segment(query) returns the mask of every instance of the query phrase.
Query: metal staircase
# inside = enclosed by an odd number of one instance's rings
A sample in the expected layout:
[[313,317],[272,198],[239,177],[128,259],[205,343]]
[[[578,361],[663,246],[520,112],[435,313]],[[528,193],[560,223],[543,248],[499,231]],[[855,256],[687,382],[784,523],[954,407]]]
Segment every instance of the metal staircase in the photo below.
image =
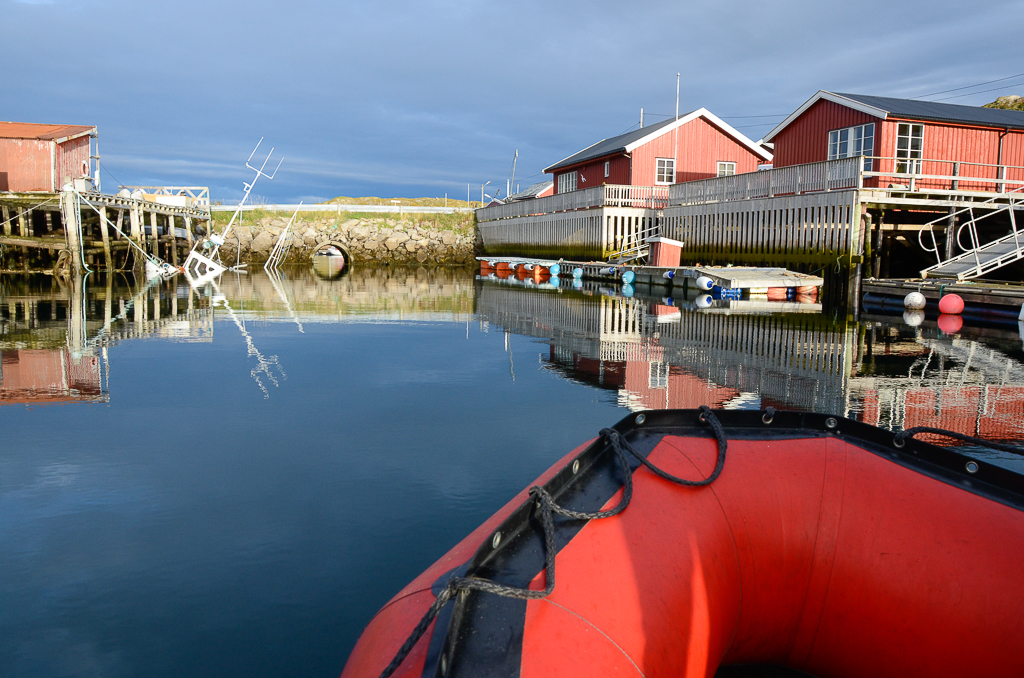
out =
[[[935,252],[938,263],[921,271],[922,278],[949,278],[961,281],[978,277],[1012,262],[1024,259],[1024,232],[1018,230],[1014,211],[1024,208],[1021,197],[1009,197],[1007,204],[998,207],[994,204],[980,202],[979,207],[997,207],[980,216],[974,216],[974,207],[969,207],[929,223],[926,227],[931,236],[933,246],[928,248],[920,238],[926,229],[919,230],[919,242],[925,250]],[[970,218],[960,226],[956,233],[956,243],[965,252],[944,261],[939,258],[937,245],[932,227],[935,223],[963,213],[968,213]],[[977,223],[982,220],[1007,211],[1010,219],[1011,233],[996,240],[983,244],[978,240]],[[965,248],[961,242],[961,236],[966,229],[970,237],[970,246]]]
[[660,219],[655,221],[654,225],[642,230],[629,233],[624,240],[620,249],[609,255],[607,259],[608,263],[619,265],[632,261],[644,259],[649,255],[650,245],[647,239],[661,235]]

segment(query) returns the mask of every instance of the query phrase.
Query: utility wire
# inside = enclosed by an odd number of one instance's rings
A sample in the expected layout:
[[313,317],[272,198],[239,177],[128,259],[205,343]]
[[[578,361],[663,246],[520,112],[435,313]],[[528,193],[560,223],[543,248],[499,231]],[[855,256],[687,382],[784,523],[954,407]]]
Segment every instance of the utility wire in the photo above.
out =
[[1024,85],[1024,83],[1015,83],[1017,84],[1008,85],[990,89],[967,93],[935,100],[933,101],[946,101],[944,100],[959,98],[983,93],[992,92],[1003,90]]
[[916,97],[912,97],[915,99],[920,99],[931,96],[962,90],[994,83],[1018,77],[1024,76],[1024,73],[1022,73],[990,81],[983,82],[951,89],[941,91],[923,95]]

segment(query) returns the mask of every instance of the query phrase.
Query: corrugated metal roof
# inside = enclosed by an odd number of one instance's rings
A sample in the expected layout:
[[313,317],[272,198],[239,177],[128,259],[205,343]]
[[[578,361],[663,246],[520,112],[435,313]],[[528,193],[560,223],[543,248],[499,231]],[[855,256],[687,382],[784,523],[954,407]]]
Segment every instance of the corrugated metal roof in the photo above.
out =
[[553,186],[553,180],[545,180],[531,185],[519,192],[511,195],[506,198],[506,202],[511,201],[533,198],[544,191]]
[[545,173],[564,167],[576,164],[604,156],[625,152],[627,145],[674,123],[675,117],[607,139],[602,140],[563,160],[545,169]]
[[51,140],[95,132],[96,126],[65,125],[30,123],[4,122],[0,121],[0,138],[38,139],[43,140]]
[[843,93],[836,95],[887,111],[892,116],[931,121],[973,124],[1007,128],[1024,129],[1024,111],[1019,111],[906,99]]

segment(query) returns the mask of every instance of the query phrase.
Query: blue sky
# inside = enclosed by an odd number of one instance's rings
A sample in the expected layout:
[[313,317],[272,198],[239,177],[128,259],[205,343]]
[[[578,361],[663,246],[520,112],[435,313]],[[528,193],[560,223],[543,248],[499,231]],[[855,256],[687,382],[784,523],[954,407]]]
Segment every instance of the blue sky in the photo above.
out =
[[260,136],[285,160],[274,182],[260,181],[253,192],[274,202],[323,200],[340,195],[395,197],[448,196],[465,199],[469,183],[476,200],[485,181],[504,189],[515,150],[520,150],[516,181],[524,186],[542,178],[541,169],[601,139],[622,133],[637,123],[641,106],[651,123],[674,112],[676,72],[681,72],[680,112],[704,106],[756,140],[819,89],[901,97],[922,97],[978,106],[1004,94],[1024,94],[1024,76],[936,95],[932,93],[1003,78],[1024,71],[1019,29],[1024,23],[1024,2],[992,2],[977,6],[943,1],[833,3],[798,0],[690,2],[337,2],[129,2],[125,0],[0,0],[2,120],[98,125],[106,191],[120,184],[208,184],[213,200],[238,200],[249,174],[243,163]]

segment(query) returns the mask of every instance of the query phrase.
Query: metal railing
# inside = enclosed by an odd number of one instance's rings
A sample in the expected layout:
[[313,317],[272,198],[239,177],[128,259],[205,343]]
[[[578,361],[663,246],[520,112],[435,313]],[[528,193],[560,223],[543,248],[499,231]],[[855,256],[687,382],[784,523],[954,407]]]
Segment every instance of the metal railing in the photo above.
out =
[[604,185],[540,198],[513,202],[508,204],[485,207],[477,210],[477,221],[488,221],[603,207],[617,207],[651,209],[663,209],[668,203],[670,186],[650,186]]

